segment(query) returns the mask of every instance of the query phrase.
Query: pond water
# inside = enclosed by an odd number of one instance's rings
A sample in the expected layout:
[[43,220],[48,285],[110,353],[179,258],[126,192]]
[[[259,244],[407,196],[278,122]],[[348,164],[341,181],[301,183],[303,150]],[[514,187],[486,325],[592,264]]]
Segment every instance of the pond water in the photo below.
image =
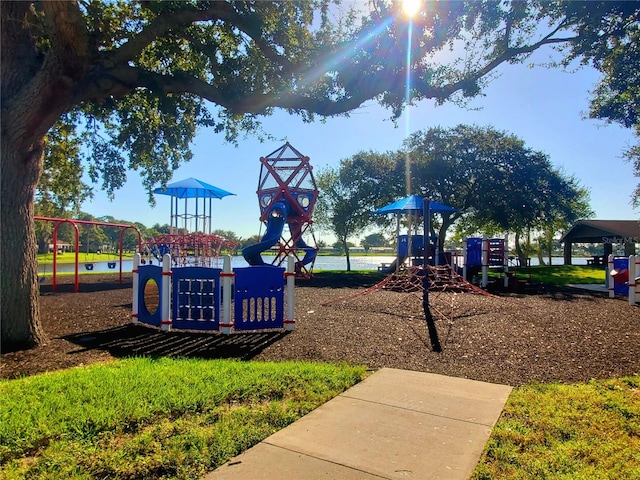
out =
[[[79,259],[79,273],[118,273],[120,269],[119,260],[102,260],[93,256],[85,260],[82,254]],[[377,256],[350,256],[351,270],[358,271],[376,271],[381,264],[390,264],[395,260],[395,256],[379,255]],[[346,256],[318,256],[314,266],[314,271],[332,270],[347,271]],[[74,264],[57,264],[57,273],[73,273],[75,269]],[[233,256],[232,261],[232,268],[247,267],[247,263],[242,256]],[[131,272],[134,262],[130,259],[123,259],[122,266],[122,272]],[[52,274],[53,269],[52,265],[39,265],[39,275]],[[573,265],[587,265],[587,258],[572,258]],[[563,265],[563,257],[553,257],[552,265]],[[531,266],[538,266],[537,258],[531,258]],[[214,266],[222,268],[222,258]],[[110,269],[108,264],[115,262],[115,267]]]

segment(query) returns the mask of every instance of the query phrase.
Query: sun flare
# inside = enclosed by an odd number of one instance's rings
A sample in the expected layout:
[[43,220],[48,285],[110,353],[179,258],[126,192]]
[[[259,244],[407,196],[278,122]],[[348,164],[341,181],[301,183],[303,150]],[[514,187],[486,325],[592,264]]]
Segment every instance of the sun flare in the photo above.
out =
[[402,0],[402,8],[405,14],[406,15],[411,18],[415,16],[419,11],[423,0]]

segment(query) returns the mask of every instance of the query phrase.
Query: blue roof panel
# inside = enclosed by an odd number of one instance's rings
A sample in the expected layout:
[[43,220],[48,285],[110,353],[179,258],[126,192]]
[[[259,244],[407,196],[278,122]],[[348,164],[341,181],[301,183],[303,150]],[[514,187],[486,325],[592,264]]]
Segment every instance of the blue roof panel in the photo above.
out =
[[169,195],[173,197],[184,198],[222,198],[229,195],[235,195],[235,194],[209,184],[194,178],[189,178],[184,180],[167,185],[166,188],[156,188],[154,191],[155,194]]

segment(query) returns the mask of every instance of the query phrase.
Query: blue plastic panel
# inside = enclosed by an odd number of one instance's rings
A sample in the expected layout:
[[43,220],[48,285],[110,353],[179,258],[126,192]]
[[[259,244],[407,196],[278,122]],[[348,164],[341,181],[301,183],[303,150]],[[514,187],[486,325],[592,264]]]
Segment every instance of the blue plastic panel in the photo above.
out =
[[234,329],[240,331],[245,330],[258,330],[278,328],[284,328],[284,313],[285,269],[271,266],[253,266],[251,267],[233,269],[236,275],[234,287]]
[[[412,256],[423,256],[424,252],[424,235],[411,235],[411,246]],[[408,235],[400,235],[398,238],[398,253],[401,258],[408,256]]]
[[[138,266],[138,321],[142,323],[158,327],[160,326],[161,318],[160,307],[162,299],[161,289],[162,267],[153,265]],[[155,305],[155,310],[151,307]],[[155,303],[157,299],[157,306]]]
[[193,267],[173,268],[172,283],[172,328],[190,330],[219,330],[221,294],[220,281],[220,274],[222,270],[217,268]]
[[482,266],[482,238],[474,238],[467,238],[467,248],[466,255],[467,253],[466,264],[469,267],[473,267]]

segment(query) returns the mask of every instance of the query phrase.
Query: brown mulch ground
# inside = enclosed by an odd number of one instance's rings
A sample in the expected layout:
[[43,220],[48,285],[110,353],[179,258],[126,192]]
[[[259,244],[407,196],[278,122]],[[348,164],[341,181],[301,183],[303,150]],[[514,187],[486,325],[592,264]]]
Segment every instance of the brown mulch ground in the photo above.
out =
[[[497,292],[492,296],[469,293],[431,293],[429,298],[443,352],[434,352],[422,309],[422,294],[382,291],[360,294],[373,283],[371,276],[318,274],[314,279],[296,286],[296,326],[293,332],[240,333],[229,336],[205,333],[165,332],[130,324],[132,289],[130,275],[121,286],[114,275],[85,275],[81,277],[81,292],[73,293],[71,285],[59,285],[56,294],[46,282],[41,286],[41,312],[43,327],[50,339],[48,345],[25,351],[2,352],[0,377],[10,378],[94,363],[133,355],[282,360],[344,361],[366,365],[371,368],[390,367],[430,372],[512,385],[552,381],[569,382],[640,374],[640,307],[628,305],[626,298],[607,299],[605,295],[566,288],[552,288],[525,286],[514,292]],[[352,297],[329,305],[322,304],[344,297]]]

